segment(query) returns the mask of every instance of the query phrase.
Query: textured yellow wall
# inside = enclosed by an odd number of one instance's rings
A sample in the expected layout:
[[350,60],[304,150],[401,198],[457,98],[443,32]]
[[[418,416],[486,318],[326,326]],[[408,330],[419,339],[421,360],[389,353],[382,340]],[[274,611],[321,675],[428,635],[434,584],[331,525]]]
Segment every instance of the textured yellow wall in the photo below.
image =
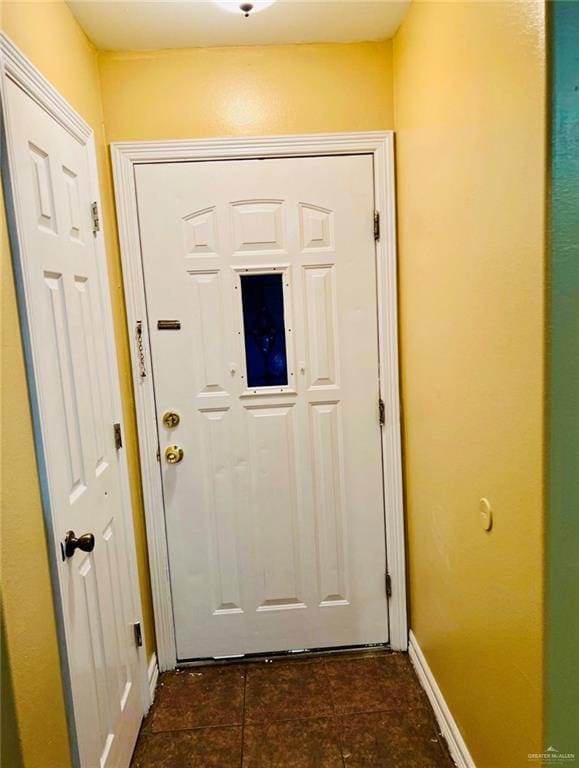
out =
[[102,85],[106,137],[108,141],[258,135],[295,133],[392,129],[392,41],[376,43],[332,44],[221,48],[125,53],[101,53],[99,57]]
[[[522,768],[528,766],[527,753],[542,749],[543,409],[545,98],[544,2],[414,3],[394,42],[395,106],[396,110],[402,376],[411,609],[411,625],[479,768]],[[480,526],[478,503],[486,495],[495,509],[495,528],[488,534]]]
[[[1,390],[2,418],[2,539],[1,543],[2,587],[8,651],[11,666],[15,709],[18,720],[24,764],[28,768],[65,768],[69,763],[67,737],[47,554],[32,435],[32,431],[11,263],[2,202],[0,200],[2,291],[2,329]],[[106,175],[105,150],[96,52],[76,23],[65,4],[61,1],[46,3],[8,2],[2,6],[2,28],[95,130],[106,228],[105,236],[109,255],[115,253],[111,185]],[[124,322],[121,279],[118,261],[113,257],[109,261],[115,320],[121,361],[122,387],[136,531],[148,651],[154,650],[148,571],[138,469],[131,385],[125,362],[128,358]]]

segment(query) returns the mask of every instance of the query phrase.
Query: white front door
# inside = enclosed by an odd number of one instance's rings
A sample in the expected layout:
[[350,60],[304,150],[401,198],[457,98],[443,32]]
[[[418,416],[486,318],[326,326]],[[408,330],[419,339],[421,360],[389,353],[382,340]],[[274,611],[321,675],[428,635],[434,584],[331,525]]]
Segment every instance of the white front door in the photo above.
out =
[[129,509],[123,506],[120,470],[125,457],[116,447],[113,424],[118,393],[109,307],[107,272],[92,229],[90,155],[95,148],[76,139],[11,80],[6,77],[3,103],[10,158],[11,183],[17,219],[21,295],[28,323],[28,345],[36,391],[45,487],[44,499],[54,524],[53,545],[58,551],[57,569],[66,642],[66,664],[69,668],[75,728],[81,768],[127,768],[143,715],[139,654],[135,641],[134,623],[140,615],[137,595],[132,591],[134,558]]
[[373,232],[373,161],[369,155],[139,165],[135,172],[156,403],[178,660],[292,650],[377,644],[388,642],[384,511],[379,414],[379,379],[375,247]]

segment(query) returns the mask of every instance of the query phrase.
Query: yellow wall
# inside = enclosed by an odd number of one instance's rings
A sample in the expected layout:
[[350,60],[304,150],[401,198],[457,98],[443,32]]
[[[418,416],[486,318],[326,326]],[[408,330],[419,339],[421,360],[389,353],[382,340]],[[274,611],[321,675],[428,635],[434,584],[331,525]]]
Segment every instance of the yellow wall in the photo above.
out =
[[[67,737],[47,555],[32,436],[32,430],[3,203],[0,207],[2,288],[2,350],[1,367],[2,441],[2,541],[1,545],[2,585],[8,652],[11,667],[15,710],[18,721],[24,764],[28,768],[65,768],[69,763]],[[100,171],[108,254],[114,254],[112,191],[106,174],[105,151],[99,77],[96,52],[78,26],[64,3],[59,1],[48,3],[8,2],[2,4],[2,28],[95,130]],[[154,644],[144,529],[136,453],[136,443],[130,379],[128,372],[120,271],[117,259],[109,258],[109,264],[116,326],[121,357],[122,389],[133,497],[147,648],[152,652]]]
[[106,139],[110,141],[344,131],[392,129],[392,49],[390,41],[375,43],[329,44],[200,49],[127,53],[100,53],[99,58],[102,83]]
[[[535,0],[523,3],[414,3],[394,42],[395,104],[397,151],[402,381],[412,627],[479,768],[521,768],[528,765],[527,754],[542,747],[543,418],[545,50],[544,3]],[[479,521],[479,498],[488,496],[496,513],[493,531],[484,533]]]

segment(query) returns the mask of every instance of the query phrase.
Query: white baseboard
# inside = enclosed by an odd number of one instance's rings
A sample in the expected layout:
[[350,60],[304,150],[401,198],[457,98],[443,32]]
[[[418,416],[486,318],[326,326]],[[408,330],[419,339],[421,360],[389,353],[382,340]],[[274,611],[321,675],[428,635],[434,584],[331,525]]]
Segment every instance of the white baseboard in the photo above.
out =
[[152,704],[154,700],[156,687],[158,682],[159,672],[156,653],[153,653],[150,660],[148,668],[148,681],[150,696],[150,703]]
[[412,631],[409,631],[409,657],[415,669],[420,682],[429,699],[439,725],[442,734],[446,740],[452,757],[458,768],[476,768],[473,758],[472,758],[440,689]]

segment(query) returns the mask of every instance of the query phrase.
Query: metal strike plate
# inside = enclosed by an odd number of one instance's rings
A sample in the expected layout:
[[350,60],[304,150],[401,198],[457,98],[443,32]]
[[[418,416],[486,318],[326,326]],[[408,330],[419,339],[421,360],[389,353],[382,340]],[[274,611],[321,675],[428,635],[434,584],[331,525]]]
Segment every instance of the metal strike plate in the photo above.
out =
[[157,325],[158,330],[181,330],[181,324],[180,320],[158,320]]
[[183,450],[180,446],[176,445],[171,445],[166,448],[164,453],[167,463],[172,464],[177,464],[181,462],[184,454]]
[[169,429],[172,429],[178,426],[180,422],[180,417],[178,413],[174,411],[169,410],[164,413],[162,417],[163,424]]

